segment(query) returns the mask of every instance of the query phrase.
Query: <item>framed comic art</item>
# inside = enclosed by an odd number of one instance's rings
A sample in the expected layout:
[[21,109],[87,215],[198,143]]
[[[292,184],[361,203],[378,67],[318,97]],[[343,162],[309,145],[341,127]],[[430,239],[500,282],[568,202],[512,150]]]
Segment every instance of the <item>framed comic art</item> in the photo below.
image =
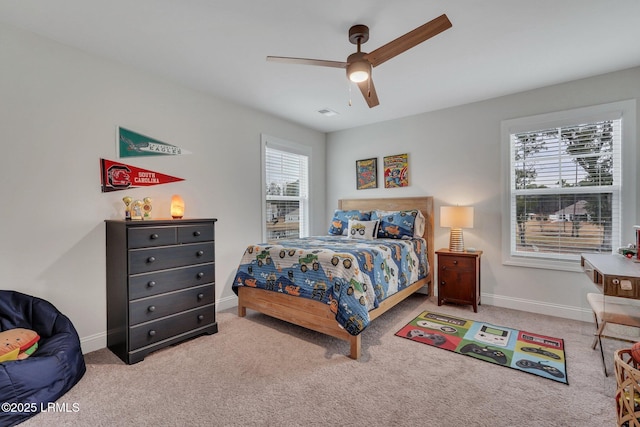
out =
[[405,187],[409,185],[408,174],[408,154],[401,154],[384,157],[384,174],[385,188]]
[[368,159],[356,160],[356,182],[358,190],[365,189],[370,189],[378,187],[377,182],[377,158],[372,158]]

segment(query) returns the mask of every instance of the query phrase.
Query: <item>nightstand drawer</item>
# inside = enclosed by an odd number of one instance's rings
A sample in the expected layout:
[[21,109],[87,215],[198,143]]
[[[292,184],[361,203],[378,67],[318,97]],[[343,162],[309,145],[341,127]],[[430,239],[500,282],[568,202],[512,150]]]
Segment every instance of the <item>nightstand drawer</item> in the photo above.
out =
[[476,259],[469,257],[443,256],[438,256],[438,264],[440,269],[450,269],[471,270],[475,270]]
[[175,336],[185,332],[209,325],[214,321],[214,305],[206,306],[160,319],[156,321],[144,323],[134,326],[129,329],[130,339],[129,352],[137,349]]
[[188,244],[176,246],[146,249],[137,249],[129,250],[129,273],[134,274],[147,272],[195,264],[211,262],[214,261],[214,247],[213,242],[206,243]]
[[129,281],[129,299],[133,300],[146,297],[199,285],[215,282],[215,263],[209,263],[190,267],[186,267],[130,276]]
[[132,249],[139,248],[168,245],[177,243],[176,227],[139,227],[137,228],[130,228],[128,231],[128,247]]
[[207,224],[187,226],[178,227],[177,232],[178,243],[194,243],[199,242],[210,241],[214,240],[214,226],[212,222],[211,224]]
[[207,285],[170,293],[155,297],[140,299],[129,303],[130,325],[134,325],[144,322],[149,321],[177,313],[213,303],[214,299],[214,287],[211,285]]

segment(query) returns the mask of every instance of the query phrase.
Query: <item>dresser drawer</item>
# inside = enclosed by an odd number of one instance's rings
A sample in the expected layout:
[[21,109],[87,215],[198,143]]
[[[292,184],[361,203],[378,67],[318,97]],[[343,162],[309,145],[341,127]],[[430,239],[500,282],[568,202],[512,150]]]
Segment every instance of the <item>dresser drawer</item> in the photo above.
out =
[[172,314],[210,304],[214,302],[214,287],[211,285],[205,285],[180,291],[137,300],[129,303],[130,325],[133,325],[167,316]]
[[214,247],[213,242],[205,243],[189,244],[157,248],[143,249],[135,249],[129,250],[129,274],[135,274],[195,264],[207,263],[214,261]]
[[129,352],[137,349],[163,340],[213,323],[215,319],[214,310],[214,304],[188,311],[154,321],[140,324],[129,328]]
[[475,269],[475,265],[476,261],[475,258],[467,257],[438,256],[438,265],[441,270],[448,269],[452,269],[471,270]]
[[215,282],[215,263],[202,264],[191,267],[186,267],[130,276],[129,281],[129,299],[133,300],[203,284],[211,283]]
[[143,227],[133,228],[133,227],[128,230],[128,248],[140,248],[176,244],[177,240],[176,227]]
[[214,227],[213,222],[209,224],[205,224],[184,226],[178,227],[177,232],[177,238],[179,243],[194,243],[199,242],[210,241],[214,240]]

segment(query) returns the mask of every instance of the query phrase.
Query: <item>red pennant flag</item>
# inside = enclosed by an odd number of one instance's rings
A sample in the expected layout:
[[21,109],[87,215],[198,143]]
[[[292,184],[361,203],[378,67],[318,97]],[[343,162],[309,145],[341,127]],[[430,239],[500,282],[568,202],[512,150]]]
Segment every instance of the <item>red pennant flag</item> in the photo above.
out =
[[183,181],[184,179],[175,177],[125,164],[104,159],[101,159],[101,172],[102,192],[108,192],[164,184],[172,182]]

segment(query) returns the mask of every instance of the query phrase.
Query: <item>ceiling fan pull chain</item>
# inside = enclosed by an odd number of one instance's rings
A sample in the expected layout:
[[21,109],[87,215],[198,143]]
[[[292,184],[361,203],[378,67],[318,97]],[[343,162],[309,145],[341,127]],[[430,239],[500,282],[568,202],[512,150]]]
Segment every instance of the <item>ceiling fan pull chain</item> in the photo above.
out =
[[352,93],[351,89],[352,85],[350,81],[348,79],[348,95],[349,93],[348,106],[351,107],[352,105],[352,100],[351,93]]

